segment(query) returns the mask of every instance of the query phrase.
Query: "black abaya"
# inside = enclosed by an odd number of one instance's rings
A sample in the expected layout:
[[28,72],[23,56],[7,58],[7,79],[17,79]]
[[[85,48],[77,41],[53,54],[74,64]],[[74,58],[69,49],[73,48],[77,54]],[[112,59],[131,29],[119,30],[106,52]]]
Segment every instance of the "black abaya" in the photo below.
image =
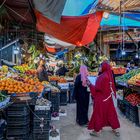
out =
[[88,116],[89,100],[89,92],[87,91],[87,87],[85,87],[82,85],[81,76],[82,75],[78,75],[76,78],[74,88],[74,96],[76,100],[77,104],[77,109],[76,118],[76,122],[80,125],[84,125],[88,123]]

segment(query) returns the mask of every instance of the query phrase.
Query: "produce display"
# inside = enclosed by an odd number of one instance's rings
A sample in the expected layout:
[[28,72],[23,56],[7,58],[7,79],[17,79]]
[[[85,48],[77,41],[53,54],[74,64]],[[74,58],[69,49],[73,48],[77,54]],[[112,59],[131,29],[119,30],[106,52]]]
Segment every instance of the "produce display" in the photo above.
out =
[[59,83],[67,83],[67,81],[64,77],[54,76],[50,76],[49,79],[49,81],[57,81]]
[[140,69],[136,69],[132,70],[129,72],[121,76],[118,76],[116,79],[117,81],[122,82],[126,82],[131,78],[140,73]]
[[0,90],[4,90],[8,91],[9,95],[11,93],[19,93],[17,94],[21,93],[36,92],[42,92],[43,88],[44,88],[42,84],[43,83],[40,83],[36,78],[36,80],[25,78],[26,79],[21,78],[17,80],[16,78],[14,79],[10,78],[6,78],[8,79],[4,79],[0,81],[1,82],[0,86]]
[[0,68],[0,72],[8,72],[8,66],[4,65]]
[[60,77],[58,76],[49,76],[49,81],[58,81]]
[[128,84],[140,86],[140,74],[138,74],[134,76],[128,80]]
[[65,78],[61,77],[60,77],[58,81],[58,83],[67,83],[67,80]]
[[112,69],[115,75],[116,74],[125,74],[126,72],[126,68],[122,67],[112,67]]
[[28,65],[24,64],[23,65],[15,66],[13,68],[18,71],[22,73],[24,73],[31,68],[28,67]]
[[140,95],[136,93],[131,93],[133,94],[130,94],[126,97],[124,98],[129,102],[130,102],[131,105],[135,106],[140,105]]

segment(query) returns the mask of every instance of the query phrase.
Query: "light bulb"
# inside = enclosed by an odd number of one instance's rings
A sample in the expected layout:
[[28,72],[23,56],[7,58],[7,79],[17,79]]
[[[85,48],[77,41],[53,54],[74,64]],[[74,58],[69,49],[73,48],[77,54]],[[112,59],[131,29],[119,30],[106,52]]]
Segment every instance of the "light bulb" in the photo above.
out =
[[122,51],[122,55],[126,55],[126,53],[123,49]]
[[139,55],[137,54],[136,53],[135,58],[139,58]]

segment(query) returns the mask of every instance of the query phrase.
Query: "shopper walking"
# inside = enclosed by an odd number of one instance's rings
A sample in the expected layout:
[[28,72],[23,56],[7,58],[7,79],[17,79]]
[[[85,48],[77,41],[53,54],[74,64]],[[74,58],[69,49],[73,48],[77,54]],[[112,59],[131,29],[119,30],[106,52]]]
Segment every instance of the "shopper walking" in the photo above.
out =
[[120,125],[117,115],[115,107],[113,100],[113,98],[116,98],[116,93],[114,81],[111,68],[109,64],[107,62],[103,62],[101,65],[101,73],[98,77],[95,86],[89,83],[88,83],[90,87],[91,93],[93,97],[94,101],[93,108],[93,113],[90,121],[88,127],[89,130],[93,130],[92,131],[90,134],[93,136],[99,136],[100,132],[104,126],[110,126],[112,129],[115,135],[118,136],[120,135],[117,129],[121,126]]
[[75,99],[76,99],[77,106],[76,119],[77,124],[79,124],[81,126],[87,125],[88,123],[88,115],[89,99],[89,93],[87,89],[87,80],[88,72],[87,67],[83,65],[83,66],[80,67],[80,71],[79,75],[77,75],[74,86],[74,94],[73,94]]

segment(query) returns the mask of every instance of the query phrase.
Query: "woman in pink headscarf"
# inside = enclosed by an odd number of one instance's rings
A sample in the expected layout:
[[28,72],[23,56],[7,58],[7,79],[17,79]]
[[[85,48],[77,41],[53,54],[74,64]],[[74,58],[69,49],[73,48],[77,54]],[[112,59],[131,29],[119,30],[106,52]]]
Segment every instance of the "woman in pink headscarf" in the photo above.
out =
[[74,86],[74,95],[73,93],[75,100],[76,98],[77,106],[76,120],[77,124],[79,124],[81,126],[89,124],[88,123],[88,115],[89,99],[89,93],[87,89],[87,81],[88,71],[86,66],[84,65],[80,67],[80,71],[79,75],[77,75]]
[[108,126],[110,126],[116,136],[119,136],[119,132],[117,130],[120,126],[115,107],[113,100],[113,98],[116,98],[116,91],[113,76],[111,68],[109,64],[106,61],[101,64],[101,73],[98,77],[95,86],[91,84],[89,84],[91,93],[93,97],[94,101],[93,109],[93,113],[90,121],[88,127],[89,130],[92,130],[91,135],[96,136],[98,136],[103,127]]

